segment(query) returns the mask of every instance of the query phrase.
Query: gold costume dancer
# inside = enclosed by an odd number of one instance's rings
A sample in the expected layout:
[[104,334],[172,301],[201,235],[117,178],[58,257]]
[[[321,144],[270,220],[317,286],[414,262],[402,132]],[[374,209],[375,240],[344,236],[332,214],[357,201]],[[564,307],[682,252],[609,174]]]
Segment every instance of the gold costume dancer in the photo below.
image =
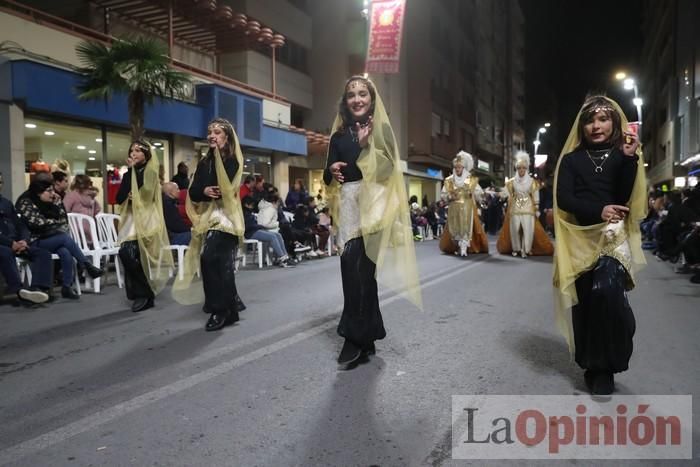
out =
[[524,152],[519,152],[516,156],[516,165],[517,175],[506,182],[506,195],[508,199],[508,206],[504,223],[497,244],[498,251],[503,254],[512,253],[513,257],[519,254],[524,258],[529,255],[553,255],[553,246],[546,233],[537,219],[539,207],[539,183],[528,174],[530,162],[529,155]]
[[461,150],[453,160],[453,173],[445,179],[442,191],[442,199],[448,203],[447,225],[444,234],[445,240],[441,240],[440,248],[447,253],[454,253],[465,258],[469,252],[473,253],[488,252],[488,242],[479,218],[477,206],[483,195],[483,191],[478,182],[478,178],[469,174],[473,168],[473,157],[468,153]]

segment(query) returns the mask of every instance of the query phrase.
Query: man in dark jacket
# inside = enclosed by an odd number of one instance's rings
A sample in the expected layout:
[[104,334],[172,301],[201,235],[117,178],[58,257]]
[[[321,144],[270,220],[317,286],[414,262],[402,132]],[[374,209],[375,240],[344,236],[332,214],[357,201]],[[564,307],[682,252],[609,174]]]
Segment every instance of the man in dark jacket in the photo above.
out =
[[176,182],[168,182],[163,185],[163,211],[164,219],[168,233],[169,239],[171,245],[189,245],[191,238],[191,231],[190,227],[186,225],[181,216],[178,207],[178,202],[180,191]]
[[189,188],[189,184],[188,167],[185,162],[180,162],[177,166],[177,175],[173,176],[171,181],[177,184],[178,188],[181,190],[185,190]]
[[[29,246],[29,230],[19,218],[12,203],[0,194],[0,270],[5,278],[6,286],[6,293],[17,294],[21,300],[33,303],[42,303],[47,301],[49,297],[47,292],[50,288],[51,274],[51,254],[46,250],[40,248]],[[16,258],[20,258],[30,262],[31,266],[33,288],[23,288],[18,270]],[[2,188],[3,180],[2,173],[0,173],[0,189]]]

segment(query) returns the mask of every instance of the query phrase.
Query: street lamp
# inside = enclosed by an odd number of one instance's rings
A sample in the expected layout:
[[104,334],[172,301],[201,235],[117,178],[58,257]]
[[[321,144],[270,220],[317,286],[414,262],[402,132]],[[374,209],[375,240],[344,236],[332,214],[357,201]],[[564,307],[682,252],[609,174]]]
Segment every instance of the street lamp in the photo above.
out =
[[535,157],[537,155],[538,147],[539,147],[541,143],[540,139],[540,135],[546,133],[547,129],[547,127],[551,125],[549,123],[545,123],[545,126],[539,128],[537,133],[536,138],[533,143],[534,147],[534,153]]
[[625,90],[632,90],[634,93],[633,103],[636,107],[639,124],[639,133],[641,136],[641,130],[643,118],[642,117],[642,111],[643,101],[639,94],[638,88],[636,82],[633,78],[629,77],[623,72],[618,72],[615,76],[618,81],[623,81],[623,86]]

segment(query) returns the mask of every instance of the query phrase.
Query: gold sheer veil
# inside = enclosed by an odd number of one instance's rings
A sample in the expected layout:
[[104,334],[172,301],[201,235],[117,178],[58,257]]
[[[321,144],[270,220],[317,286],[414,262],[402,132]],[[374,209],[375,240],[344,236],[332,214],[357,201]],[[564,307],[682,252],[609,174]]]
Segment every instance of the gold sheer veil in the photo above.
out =
[[[238,138],[232,125],[223,119],[215,119],[212,124],[220,124],[228,127],[227,133],[234,136],[231,146],[239,167],[232,181],[228,178],[219,149],[215,148],[212,155],[208,156],[214,158],[217,183],[221,191],[221,198],[207,202],[193,202],[187,195],[186,206],[187,214],[192,223],[192,239],[185,256],[185,265],[183,279],[177,279],[173,286],[172,293],[175,300],[180,304],[189,305],[200,303],[204,301],[204,293],[201,278],[195,277],[199,270],[200,255],[206,233],[211,229],[223,231],[239,237],[239,249],[243,244],[242,240],[245,228],[241,204],[239,197],[239,189],[243,168],[243,158]],[[214,210],[221,210],[233,227],[214,226],[213,217]]]
[[[166,285],[169,278],[169,273],[173,266],[173,260],[171,252],[167,249],[170,245],[163,214],[162,193],[159,175],[160,169],[160,162],[153,148],[147,142],[138,141],[131,144],[137,144],[150,153],[150,157],[144,168],[142,187],[138,187],[135,168],[131,170],[131,191],[132,215],[144,273],[154,294],[159,294]],[[128,198],[121,206],[121,217],[120,224],[123,225],[128,212]]]
[[[371,81],[360,76],[351,78],[347,81],[343,93],[351,81],[359,80],[374,88],[374,111],[372,117],[373,126],[367,147],[362,149],[357,164],[363,176],[359,198],[360,208],[360,225],[367,256],[377,265],[376,277],[379,283],[400,294],[422,310],[422,302],[407,195],[401,169],[399,148],[382,100]],[[339,209],[341,184],[334,180],[326,189],[329,208],[336,226],[343,222]],[[343,126],[343,120],[338,112],[332,127],[331,136]]]
[[[558,208],[557,197],[557,185],[560,166],[564,156],[577,149],[581,143],[578,131],[579,122],[582,116],[583,106],[577,116],[564,146],[557,164],[554,179],[554,222],[556,241],[553,274],[555,313],[557,327],[566,339],[570,352],[574,354],[574,345],[571,309],[578,301],[575,282],[580,275],[594,267],[605,244],[605,222],[589,226],[577,225],[574,215]],[[636,153],[639,157],[633,190],[627,205],[630,210],[625,221],[625,228],[631,252],[631,263],[627,269],[633,284],[635,275],[646,263],[641,246],[640,222],[645,218],[647,210],[646,179],[641,144]],[[628,120],[619,105],[614,100],[604,97],[620,116],[622,129],[628,128]]]

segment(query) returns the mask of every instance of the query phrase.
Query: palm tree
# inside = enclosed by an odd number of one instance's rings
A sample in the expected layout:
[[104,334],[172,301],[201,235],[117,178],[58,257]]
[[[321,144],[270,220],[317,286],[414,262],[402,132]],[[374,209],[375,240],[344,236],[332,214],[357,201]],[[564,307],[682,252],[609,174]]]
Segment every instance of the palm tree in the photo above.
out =
[[125,93],[128,97],[129,121],[132,139],[140,139],[144,134],[144,120],[145,106],[152,104],[155,98],[175,98],[184,96],[186,87],[191,81],[187,75],[170,68],[167,48],[161,41],[144,37],[116,40],[109,46],[101,42],[85,41],[76,46],[76,53],[84,66],[78,70],[86,76],[84,82],[78,86],[79,96],[81,100],[104,99],[106,103],[113,93]]

